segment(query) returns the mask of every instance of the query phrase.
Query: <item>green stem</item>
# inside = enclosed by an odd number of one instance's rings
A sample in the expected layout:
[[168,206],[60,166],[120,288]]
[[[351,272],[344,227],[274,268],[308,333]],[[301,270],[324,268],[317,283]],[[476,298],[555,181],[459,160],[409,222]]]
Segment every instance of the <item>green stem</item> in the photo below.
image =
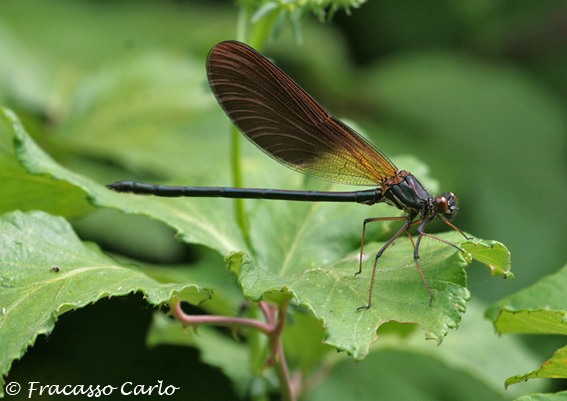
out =
[[[279,15],[279,12],[273,12],[268,16],[257,21],[254,25],[247,42],[253,47],[257,49],[261,49],[266,41]],[[241,135],[236,127],[233,126],[231,133],[231,149],[232,185],[240,189],[243,185],[241,161],[240,152],[241,154]],[[249,243],[250,234],[248,228],[248,223],[243,199],[235,199],[235,210],[237,222],[244,236],[245,240]],[[237,39],[244,42],[246,33],[246,24],[250,14],[250,10],[247,6],[242,6],[239,11],[237,27]]]
[[[233,187],[241,188],[243,185],[241,161],[240,155],[241,151],[240,136],[241,135],[237,128],[233,125],[231,129],[231,154],[232,184]],[[235,205],[235,212],[238,225],[247,243],[249,243],[249,234],[247,221],[243,199],[237,198],[234,199]],[[242,6],[239,10],[237,24],[237,40],[244,42],[246,34],[246,27],[249,16],[250,7]]]
[[[232,126],[231,133],[231,151],[232,181],[233,187],[241,188],[243,186],[241,160],[240,156],[241,150],[241,135],[236,126]],[[244,203],[243,199],[237,198],[235,200],[235,211],[238,224],[247,242],[249,242],[249,234],[247,220],[244,208]]]
[[251,30],[251,33],[247,44],[260,51],[268,39],[272,31],[273,27],[277,21],[281,13],[275,11],[255,22]]

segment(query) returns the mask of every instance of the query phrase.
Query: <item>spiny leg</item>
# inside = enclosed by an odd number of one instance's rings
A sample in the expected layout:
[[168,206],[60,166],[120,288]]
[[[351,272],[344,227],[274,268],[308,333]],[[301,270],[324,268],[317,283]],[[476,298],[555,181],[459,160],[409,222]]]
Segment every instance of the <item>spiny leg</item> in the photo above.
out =
[[409,230],[410,230],[410,228],[416,225],[421,223],[423,220],[422,218],[411,223],[406,229],[407,234],[415,250],[415,246],[416,246],[413,240],[413,238]]
[[[371,302],[373,286],[376,270],[378,260],[383,253],[392,243],[399,235],[410,227],[412,219],[415,217],[411,215],[403,218],[407,220],[407,221],[397,232],[380,250],[376,255],[372,273],[370,286],[369,293],[368,305],[357,308],[357,310],[368,309],[371,307]],[[391,220],[400,220],[400,218],[391,218]],[[355,275],[360,273],[360,271],[355,274]]]
[[397,217],[375,218],[368,218],[364,220],[363,225],[360,256],[359,270],[355,275],[355,276],[361,273],[362,272],[363,252],[365,237],[366,224],[371,222],[382,221],[406,220],[409,218],[406,216],[399,216],[401,217]]
[[443,217],[439,213],[422,222],[422,223],[417,229],[418,235],[417,245],[414,250],[414,260],[424,283],[424,284],[430,295],[430,306],[432,305],[433,295],[428,285],[422,272],[418,262],[419,256],[419,247],[422,237],[425,236],[435,239],[453,247],[462,252],[465,252],[460,247],[450,242],[429,234],[424,231],[425,226],[430,222],[436,217],[438,217],[451,227],[462,235],[468,240],[473,239],[468,237],[460,230],[450,222]]
[[[414,261],[416,265],[421,276],[423,282],[430,296],[430,300],[429,305],[431,308],[433,299],[433,294],[429,287],[422,271],[418,262],[419,256],[419,248],[423,235],[428,235],[423,232],[424,227],[433,219],[431,218],[423,221],[421,225],[417,229],[418,234],[418,238],[416,246],[414,250]],[[454,246],[453,244],[446,242],[449,244]],[[442,240],[440,241],[447,242]],[[435,238],[437,237],[432,237]]]
[[[453,247],[462,252],[464,252],[461,248],[454,244],[450,242],[429,234],[424,231],[425,226],[437,216],[433,216],[423,221],[421,225],[417,229],[418,235],[417,245],[414,251],[414,260],[421,276],[424,284],[426,288],[430,295],[430,306],[432,305],[433,295],[426,281],[418,262],[419,256],[419,246],[421,242],[422,237],[425,236],[435,239]],[[439,215],[436,215],[439,217],[445,222],[457,231],[462,234],[465,238],[470,239],[452,224]]]
[[[461,252],[465,251],[458,246],[448,241],[442,239],[433,235],[427,233],[423,231],[425,225],[432,221],[434,217],[432,217],[428,219],[426,223],[420,225],[417,229],[417,231],[421,238],[422,234],[423,235],[434,239],[442,242],[455,248]],[[467,240],[473,239],[468,237],[458,229],[452,224],[439,215],[436,215],[442,220],[457,231],[462,234]]]
[[439,215],[438,216],[439,218],[456,231],[460,233],[464,238],[468,240],[472,240],[473,239],[472,237],[468,237],[459,229],[449,221],[444,218],[443,216]]

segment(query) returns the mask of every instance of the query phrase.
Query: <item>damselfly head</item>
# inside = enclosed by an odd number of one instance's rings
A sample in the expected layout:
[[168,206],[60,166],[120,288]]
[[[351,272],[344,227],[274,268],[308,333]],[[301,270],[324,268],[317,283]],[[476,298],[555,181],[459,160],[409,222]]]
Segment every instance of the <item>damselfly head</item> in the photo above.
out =
[[447,192],[435,198],[433,202],[434,208],[437,213],[441,214],[445,217],[450,219],[457,213],[458,207],[456,206],[457,202],[456,196],[452,192]]

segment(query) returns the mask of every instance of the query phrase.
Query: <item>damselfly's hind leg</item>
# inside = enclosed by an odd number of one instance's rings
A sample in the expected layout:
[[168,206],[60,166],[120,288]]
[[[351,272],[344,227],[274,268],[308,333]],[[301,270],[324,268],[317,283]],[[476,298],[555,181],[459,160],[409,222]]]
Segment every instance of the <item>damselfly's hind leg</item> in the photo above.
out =
[[[366,225],[369,223],[379,221],[389,221],[402,220],[406,220],[409,218],[404,216],[403,216],[398,217],[375,218],[368,218],[364,220],[363,225],[360,256],[359,259],[360,263],[359,266],[359,270],[355,275],[355,276],[361,273],[362,271],[363,253],[365,238]],[[400,234],[397,234],[394,238],[398,235]]]

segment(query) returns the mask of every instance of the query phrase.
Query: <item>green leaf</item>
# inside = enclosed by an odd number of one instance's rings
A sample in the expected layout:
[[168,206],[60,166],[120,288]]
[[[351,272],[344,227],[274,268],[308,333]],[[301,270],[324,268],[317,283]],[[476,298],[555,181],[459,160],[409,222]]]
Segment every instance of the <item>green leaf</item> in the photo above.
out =
[[92,243],[81,243],[70,226],[63,218],[51,216],[42,212],[14,212],[0,216],[0,253],[1,257],[0,272],[0,344],[0,374],[6,374],[13,360],[23,356],[27,347],[33,344],[38,335],[52,332],[58,316],[67,311],[85,306],[107,296],[119,296],[139,291],[143,292],[149,304],[158,305],[166,303],[173,297],[198,304],[210,297],[210,293],[194,285],[182,284],[161,284],[146,275],[138,267],[122,265],[101,253],[97,246]]
[[[376,330],[382,324],[391,320],[421,324],[427,337],[441,342],[449,328],[455,328],[460,320],[460,315],[465,309],[465,302],[469,299],[464,268],[471,261],[455,249],[439,241],[424,241],[420,250],[420,263],[429,286],[434,294],[433,306],[429,307],[429,296],[413,261],[413,248],[409,240],[402,240],[382,255],[378,264],[374,286],[372,308],[358,312],[357,308],[367,304],[373,258],[366,260],[363,265],[363,273],[356,277],[358,253],[352,253],[339,260],[313,266],[305,270],[305,265],[294,265],[282,276],[277,266],[268,268],[260,267],[243,254],[233,255],[232,263],[241,264],[239,282],[245,294],[255,300],[261,299],[266,292],[286,291],[292,293],[300,305],[310,310],[323,324],[326,329],[325,342],[351,354],[357,359],[361,359],[367,354],[369,345],[376,339]],[[441,239],[458,243],[460,233],[440,234]],[[374,254],[383,244],[370,244],[366,249],[367,254]]]
[[115,193],[85,177],[71,171],[59,165],[48,155],[37,146],[25,131],[17,119],[10,121],[15,128],[16,151],[21,162],[31,174],[38,174],[49,175],[55,179],[69,182],[89,193],[89,201],[98,207],[115,207],[127,213],[149,215],[166,223],[179,232],[179,238],[187,242],[202,244],[217,250],[222,254],[227,254],[235,249],[246,250],[247,248],[237,225],[232,218],[232,203],[216,199],[195,199],[190,202],[185,202],[174,199],[166,199],[154,197],[143,197],[132,195]]
[[71,217],[79,216],[93,210],[86,200],[86,195],[84,191],[66,182],[54,180],[48,177],[42,177],[29,174],[19,163],[14,150],[14,136],[18,134],[17,132],[24,129],[13,112],[4,108],[0,108],[0,190],[2,194],[0,201],[0,214],[17,209],[24,211],[40,209],[50,213]]
[[498,301],[489,307],[486,312],[486,317],[495,322],[503,308],[509,311],[519,311],[527,309],[532,309],[537,310],[543,308],[549,309],[551,311],[565,311],[567,303],[567,294],[565,290],[567,287],[567,264],[555,273],[547,276],[539,280],[534,284]]
[[508,378],[505,383],[506,386],[524,381],[533,378],[567,378],[567,347],[564,347],[555,352],[552,358],[543,364],[541,368],[530,373],[516,376]]
[[[567,302],[567,295],[565,291],[567,284],[567,266],[565,266],[556,273],[543,278],[531,286],[501,300],[491,306],[486,312],[486,316],[493,321],[495,326],[499,333],[557,334],[567,335],[567,312],[565,306]],[[506,380],[506,386],[533,378],[549,377],[554,378],[567,378],[567,348],[561,348],[539,369],[527,374],[513,376]]]
[[547,309],[514,311],[512,310],[503,309],[494,324],[498,333],[503,334],[511,333],[534,334],[560,334],[567,335],[567,312],[563,311],[556,311]]
[[468,242],[461,243],[460,247],[472,255],[474,259],[486,265],[491,271],[491,275],[493,277],[502,275],[506,278],[514,279],[514,275],[510,271],[510,253],[504,245],[496,241],[486,241],[482,243]]

